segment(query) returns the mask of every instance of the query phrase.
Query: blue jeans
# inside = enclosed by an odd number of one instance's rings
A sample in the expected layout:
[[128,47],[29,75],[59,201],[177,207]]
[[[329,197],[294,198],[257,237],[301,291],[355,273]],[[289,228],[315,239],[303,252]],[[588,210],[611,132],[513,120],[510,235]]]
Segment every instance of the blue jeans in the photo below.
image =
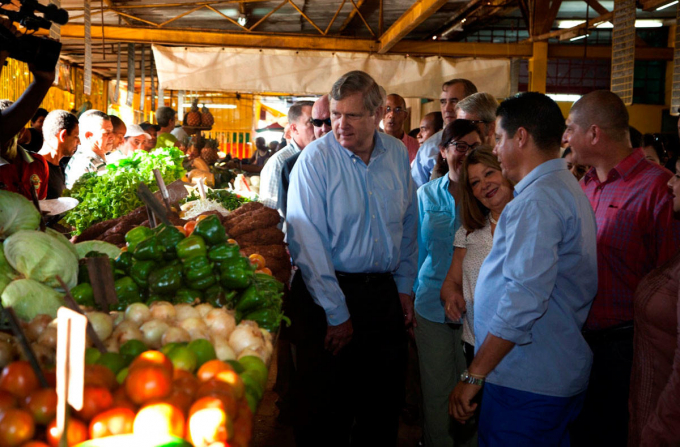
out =
[[480,447],[489,446],[553,446],[566,447],[570,446],[569,427],[582,408],[585,397],[585,392],[572,397],[555,397],[532,393],[487,383],[484,387],[478,433]]

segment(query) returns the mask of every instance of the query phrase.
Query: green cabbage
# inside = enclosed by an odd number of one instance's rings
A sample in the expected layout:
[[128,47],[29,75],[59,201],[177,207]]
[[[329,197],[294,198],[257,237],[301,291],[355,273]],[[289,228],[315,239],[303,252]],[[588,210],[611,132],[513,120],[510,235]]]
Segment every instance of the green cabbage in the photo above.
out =
[[39,226],[41,217],[39,212],[29,200],[18,194],[2,190],[0,190],[0,240],[5,239],[15,233],[22,230],[36,230]]
[[39,231],[20,231],[9,237],[4,243],[4,253],[10,265],[26,278],[41,282],[50,287],[61,288],[55,276],[60,276],[69,289],[76,287],[79,266],[77,257],[62,243],[58,242],[55,237]]
[[45,233],[55,238],[66,247],[78,258],[80,258],[76,249],[75,245],[68,240],[65,235],[51,228],[46,228]]
[[17,272],[10,266],[5,257],[3,247],[0,243],[0,294],[4,289],[10,282],[18,277]]
[[39,314],[47,314],[55,318],[57,311],[64,303],[62,294],[47,286],[31,279],[18,279],[10,283],[3,291],[1,297],[3,307],[13,307],[18,317],[25,321],[29,321]]
[[103,241],[86,241],[75,244],[75,249],[76,249],[78,258],[80,259],[84,258],[86,254],[92,251],[107,255],[110,258],[115,260],[120,254],[121,249],[114,245]]

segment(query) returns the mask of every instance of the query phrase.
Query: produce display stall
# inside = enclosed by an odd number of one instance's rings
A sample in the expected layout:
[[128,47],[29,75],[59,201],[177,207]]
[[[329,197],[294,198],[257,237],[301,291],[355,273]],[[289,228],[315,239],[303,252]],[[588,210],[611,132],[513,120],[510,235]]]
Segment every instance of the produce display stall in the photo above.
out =
[[[110,166],[103,175],[85,174],[67,194],[79,201],[78,206],[64,214],[55,229],[40,230],[43,216],[27,198],[0,190],[0,298],[5,309],[13,309],[40,369],[34,370],[15,333],[0,336],[0,407],[6,415],[0,419],[0,445],[69,446],[139,445],[248,446],[252,436],[253,416],[262,397],[279,328],[287,320],[280,307],[291,266],[277,212],[228,190],[192,186],[186,171],[218,172],[218,160],[206,152],[189,161],[178,149],[168,148],[146,153],[141,151]],[[87,336],[82,410],[71,411],[62,445],[55,434],[57,393],[54,373],[59,326],[55,317],[59,309],[68,304],[85,314],[94,333]],[[156,193],[157,202],[149,204],[138,191],[143,183]]]

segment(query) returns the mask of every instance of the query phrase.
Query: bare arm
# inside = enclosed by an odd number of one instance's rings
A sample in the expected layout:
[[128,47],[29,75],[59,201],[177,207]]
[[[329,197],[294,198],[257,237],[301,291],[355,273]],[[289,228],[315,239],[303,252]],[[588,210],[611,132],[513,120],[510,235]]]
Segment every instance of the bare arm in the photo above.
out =
[[447,317],[453,321],[459,321],[466,309],[462,286],[463,276],[462,267],[466,252],[465,248],[457,247],[454,252],[451,264],[441,289],[440,293],[440,297],[444,304]]

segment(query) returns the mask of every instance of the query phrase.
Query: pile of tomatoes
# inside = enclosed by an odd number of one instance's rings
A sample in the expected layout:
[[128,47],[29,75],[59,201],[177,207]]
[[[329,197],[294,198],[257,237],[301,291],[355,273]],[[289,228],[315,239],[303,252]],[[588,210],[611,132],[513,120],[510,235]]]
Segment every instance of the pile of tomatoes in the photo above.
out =
[[[253,415],[246,401],[244,382],[229,364],[216,360],[208,361],[201,366],[195,375],[183,370],[173,368],[172,362],[160,351],[146,351],[137,357],[130,366],[128,375],[120,386],[112,371],[101,365],[87,365],[85,371],[84,404],[80,411],[72,411],[68,421],[67,436],[69,446],[74,446],[86,440],[118,435],[134,435],[141,445],[154,445],[154,440],[171,436],[185,439],[196,447],[247,446],[252,436]],[[56,417],[57,395],[55,389],[55,377],[53,373],[46,374],[50,387],[43,389],[28,362],[16,361],[7,366],[0,377],[0,447],[56,447],[59,443],[56,434]]]

